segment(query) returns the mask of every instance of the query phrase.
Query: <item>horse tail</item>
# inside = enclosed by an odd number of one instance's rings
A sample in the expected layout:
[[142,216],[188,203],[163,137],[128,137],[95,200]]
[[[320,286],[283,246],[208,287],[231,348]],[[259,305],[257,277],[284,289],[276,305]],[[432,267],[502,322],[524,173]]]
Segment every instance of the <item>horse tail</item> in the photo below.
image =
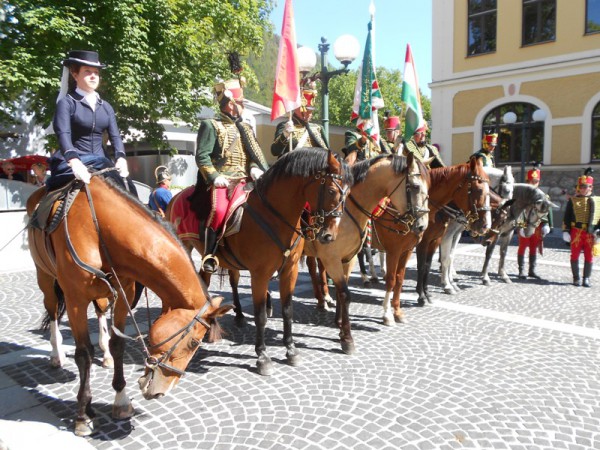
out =
[[[66,310],[66,305],[65,303],[64,292],[56,280],[54,283],[54,292],[56,296],[58,303],[57,318],[56,319],[59,324]],[[50,327],[50,323],[53,319],[47,311],[44,317],[40,328],[44,331],[48,331]]]

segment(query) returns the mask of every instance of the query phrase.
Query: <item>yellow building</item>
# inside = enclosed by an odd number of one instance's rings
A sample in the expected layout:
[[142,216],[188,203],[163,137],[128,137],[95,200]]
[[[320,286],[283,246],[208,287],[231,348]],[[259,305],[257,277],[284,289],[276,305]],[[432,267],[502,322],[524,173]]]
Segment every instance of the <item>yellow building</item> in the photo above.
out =
[[[433,70],[431,87],[432,121],[432,141],[439,144],[445,161],[454,164],[466,161],[471,154],[480,149],[483,133],[490,131],[500,134],[495,156],[497,166],[511,164],[518,182],[522,166],[528,171],[531,160],[542,162],[542,181],[554,199],[573,190],[575,177],[587,166],[595,167],[597,176],[600,171],[600,0],[433,0]],[[596,175],[596,195],[600,188]]]

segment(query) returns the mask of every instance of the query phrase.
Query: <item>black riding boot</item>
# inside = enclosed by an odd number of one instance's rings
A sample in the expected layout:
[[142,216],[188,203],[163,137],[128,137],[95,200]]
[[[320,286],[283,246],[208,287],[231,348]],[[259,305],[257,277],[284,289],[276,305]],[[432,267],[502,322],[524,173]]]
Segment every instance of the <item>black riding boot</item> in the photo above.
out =
[[529,259],[529,269],[528,276],[532,278],[541,279],[541,277],[535,272],[536,266],[537,254],[533,253],[535,254],[530,254]]
[[518,265],[518,272],[519,270],[518,277],[520,279],[525,279],[526,277],[524,267],[524,255],[517,255]]
[[218,240],[217,239],[217,232],[210,227],[206,227],[205,232],[205,248],[204,252],[205,256],[202,260],[202,270],[207,273],[214,273],[216,270],[219,263],[218,259],[215,255],[217,251]]
[[583,279],[582,286],[587,287],[591,287],[591,284],[590,279],[592,271],[593,263],[591,262],[585,262],[584,264],[583,275]]
[[580,286],[579,266],[579,262],[580,261],[576,260],[575,261],[571,261],[571,266],[573,278],[573,285],[576,286]]

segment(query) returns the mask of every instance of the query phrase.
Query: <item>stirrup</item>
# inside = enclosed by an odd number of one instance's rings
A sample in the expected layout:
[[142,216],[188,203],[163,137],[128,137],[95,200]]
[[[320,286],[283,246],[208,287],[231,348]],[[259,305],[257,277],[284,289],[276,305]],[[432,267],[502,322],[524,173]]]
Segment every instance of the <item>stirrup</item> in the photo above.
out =
[[201,262],[202,270],[203,271],[207,273],[214,273],[219,265],[219,260],[215,255],[209,254],[205,256],[204,257]]

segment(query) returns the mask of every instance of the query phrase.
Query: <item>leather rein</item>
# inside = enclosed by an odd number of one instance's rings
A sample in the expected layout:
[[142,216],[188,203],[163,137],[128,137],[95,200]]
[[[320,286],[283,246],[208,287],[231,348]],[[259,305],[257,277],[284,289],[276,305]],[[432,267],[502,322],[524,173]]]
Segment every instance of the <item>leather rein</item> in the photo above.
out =
[[[414,224],[420,217],[429,212],[429,208],[422,208],[413,204],[411,196],[411,189],[408,183],[408,175],[406,173],[396,186],[386,198],[390,198],[399,188],[404,181],[407,200],[407,208],[406,212],[402,214],[395,208],[391,202],[386,205],[383,209],[383,214],[391,217],[378,216],[374,216],[373,213],[367,210],[358,202],[354,196],[350,193],[349,197],[352,202],[359,210],[363,214],[373,221],[377,221],[378,225],[388,230],[403,236],[410,232]],[[402,224],[406,229],[400,229],[385,224],[385,222],[390,222],[394,225]],[[346,208],[346,212],[358,227],[358,223]],[[364,234],[361,229],[361,239]],[[418,176],[420,174],[413,174]]]
[[[109,306],[112,308],[118,297],[117,291],[110,280],[115,280],[119,292],[125,304],[136,331],[137,337],[133,338],[123,333],[113,325],[111,327],[112,331],[121,338],[140,342],[145,356],[145,366],[153,370],[159,366],[183,376],[185,372],[170,365],[165,362],[171,355],[179,344],[191,331],[197,321],[209,330],[211,325],[202,318],[210,304],[208,299],[189,324],[183,327],[168,338],[157,344],[148,347],[145,342],[145,337],[141,332],[116,271],[109,251],[101,234],[91,192],[87,185],[80,181],[76,181],[75,186],[85,191],[93,221],[102,251],[110,268],[110,273],[106,273],[82,261],[73,246],[68,229],[68,213],[64,218],[67,247],[75,263],[81,268],[94,275],[108,286],[113,296]],[[178,336],[180,336],[167,352],[163,353],[159,359],[150,355],[149,349],[161,346]],[[112,167],[93,172],[91,176],[102,175],[107,172],[118,170]]]
[[[310,212],[310,219],[309,223],[301,219],[302,226],[298,228],[289,223],[277,209],[273,207],[260,189],[256,189],[257,194],[262,203],[268,210],[272,214],[287,227],[291,229],[296,236],[295,240],[289,247],[284,244],[268,222],[247,202],[243,206],[244,208],[265,233],[277,246],[283,252],[283,259],[278,271],[281,271],[290,255],[299,243],[301,238],[311,241],[316,239],[322,232],[326,218],[331,217],[339,217],[343,214],[348,188],[344,188],[339,182],[343,176],[321,171],[305,184],[303,189],[305,189],[311,184],[318,181],[321,185],[318,194],[318,204],[317,209],[314,213]],[[325,184],[329,177],[333,183],[341,194],[341,200],[335,207],[328,211],[323,208]],[[232,256],[235,258],[240,270],[247,270],[245,266],[234,256],[232,251],[228,249]]]

